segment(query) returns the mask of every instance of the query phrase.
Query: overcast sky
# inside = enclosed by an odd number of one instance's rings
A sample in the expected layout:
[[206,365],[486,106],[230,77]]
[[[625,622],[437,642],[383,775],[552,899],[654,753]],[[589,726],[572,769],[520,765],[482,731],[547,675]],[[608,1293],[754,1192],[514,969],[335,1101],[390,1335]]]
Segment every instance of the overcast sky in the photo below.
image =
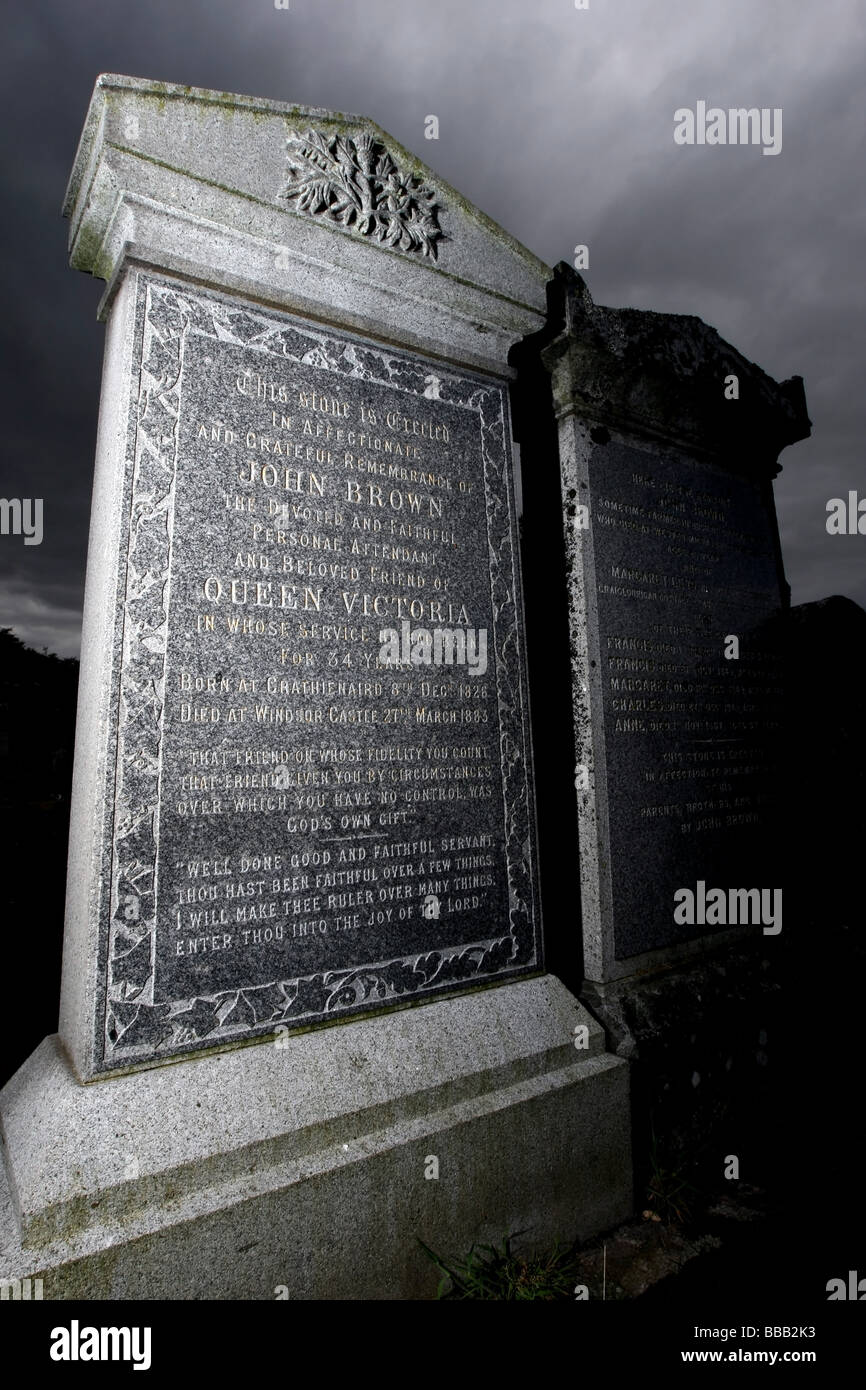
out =
[[[863,106],[866,8],[860,0],[594,0],[585,11],[564,0],[292,0],[287,12],[268,0],[29,0],[6,8],[2,52],[2,375],[6,393],[0,496],[44,499],[44,542],[26,547],[21,537],[0,536],[0,621],[30,644],[73,656],[78,648],[104,328],[94,318],[103,285],[68,268],[60,205],[95,78],[108,71],[367,114],[549,264],[572,259],[576,242],[590,246],[589,287],[598,302],[699,315],[776,379],[803,375],[814,437],[783,452],[776,491],[786,568],[796,604],[840,592],[866,604],[866,537],[827,535],[826,501],[854,489],[866,497],[864,353],[866,139]],[[702,100],[721,107],[783,108],[782,150],[770,158],[757,147],[682,147],[673,143],[674,111]],[[439,116],[440,140],[424,140],[424,118]]]

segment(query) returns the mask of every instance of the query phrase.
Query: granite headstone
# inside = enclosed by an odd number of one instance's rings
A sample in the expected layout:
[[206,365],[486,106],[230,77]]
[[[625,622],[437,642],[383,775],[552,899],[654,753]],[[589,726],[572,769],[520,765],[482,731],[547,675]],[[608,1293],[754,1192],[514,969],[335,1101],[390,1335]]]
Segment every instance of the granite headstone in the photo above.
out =
[[536,896],[533,805],[507,397],[510,349],[544,325],[548,268],[367,118],[110,74],[97,81],[66,196],[71,265],[105,280],[106,341],[85,597],[59,1025],[1,1091],[0,1277],[44,1276],[47,1297],[343,1299],[429,1297],[437,1279],[416,1238],[441,1251],[528,1227],[538,1243],[613,1226],[632,1206],[627,1064],[606,1052],[602,1027],[543,963]]
[[[779,386],[695,318],[601,308],[576,276],[565,291],[567,330],[546,351],[559,421],[563,511],[570,579],[577,800],[580,826],[585,971],[594,982],[624,976],[675,949],[743,924],[730,889],[778,891],[778,751],[783,723],[779,618],[787,601],[772,494],[778,451],[808,431],[800,379]],[[741,900],[754,926],[755,897]],[[721,889],[727,901],[710,900]]]

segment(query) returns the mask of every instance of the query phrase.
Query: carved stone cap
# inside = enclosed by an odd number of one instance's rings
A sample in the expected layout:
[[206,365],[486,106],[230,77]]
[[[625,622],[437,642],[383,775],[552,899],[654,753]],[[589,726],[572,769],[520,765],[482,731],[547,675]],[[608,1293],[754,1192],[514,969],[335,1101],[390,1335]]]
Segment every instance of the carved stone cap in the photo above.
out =
[[[775,461],[783,448],[811,434],[803,384],[799,375],[779,383],[743,356],[698,317],[629,309],[614,309],[595,304],[583,280],[564,262],[554,271],[564,330],[542,353],[543,362],[552,375],[557,416],[575,415],[592,423],[678,446],[716,461],[736,472],[775,474],[781,470]],[[726,398],[726,381],[736,376],[737,398]]]
[[362,116],[104,73],[96,83],[67,190],[63,211],[70,221],[70,264],[109,282],[108,300],[124,262],[134,259],[376,335],[409,347],[425,346],[452,359],[503,371],[510,346],[543,324],[549,268],[372,121]]

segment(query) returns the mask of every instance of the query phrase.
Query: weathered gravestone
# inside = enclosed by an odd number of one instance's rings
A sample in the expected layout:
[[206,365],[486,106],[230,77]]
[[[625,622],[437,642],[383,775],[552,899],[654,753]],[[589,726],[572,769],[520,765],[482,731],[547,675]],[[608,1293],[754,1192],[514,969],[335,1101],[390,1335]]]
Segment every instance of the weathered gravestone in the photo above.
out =
[[778,1040],[779,961],[772,948],[784,928],[784,787],[779,766],[785,726],[783,664],[788,589],[782,569],[772,487],[781,448],[809,434],[802,380],[776,383],[699,319],[594,305],[581,278],[564,266],[556,270],[562,332],[544,349],[557,419],[569,602],[573,728],[585,979],[581,995],[606,1027],[609,1045],[632,1062],[633,1137],[638,1181],[654,1142],[656,1161],[674,1168],[719,1184],[718,1153],[756,1153],[766,1142],[768,1057]]
[[453,1252],[519,1225],[539,1241],[597,1230],[627,1213],[630,1201],[626,1066],[604,1052],[601,1029],[543,965],[511,470],[507,351],[543,323],[547,269],[367,120],[126,78],[99,79],[67,192],[72,265],[106,279],[107,340],[88,572],[59,1039],[48,1039],[6,1087],[1,1104],[13,1209],[3,1238],[7,1270],[44,1273],[48,1296],[293,1297],[414,1296],[436,1283],[415,1238]]
[[801,378],[778,385],[697,318],[598,307],[577,275],[564,278],[565,331],[545,351],[557,414],[569,583],[576,769],[586,978],[602,984],[689,956],[705,938],[730,939],[754,928],[778,935],[775,899],[729,899],[728,889],[778,890],[778,750],[782,729],[780,618],[788,603],[771,488],[780,449],[809,433]]

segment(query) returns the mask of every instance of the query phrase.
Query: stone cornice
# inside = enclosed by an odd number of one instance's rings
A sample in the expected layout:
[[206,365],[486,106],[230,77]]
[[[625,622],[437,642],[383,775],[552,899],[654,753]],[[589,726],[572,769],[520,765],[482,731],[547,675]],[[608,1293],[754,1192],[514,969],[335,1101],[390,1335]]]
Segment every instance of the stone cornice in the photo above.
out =
[[106,74],[96,82],[63,207],[70,222],[69,253],[72,266],[116,285],[130,259],[373,336],[505,375],[508,350],[543,324],[549,268],[372,121],[338,112]]
[[[737,471],[772,476],[780,470],[776,462],[782,449],[810,434],[802,377],[793,377],[780,384],[744,357],[698,317],[628,309],[613,309],[595,304],[582,278],[563,263],[555,270],[563,299],[564,331],[542,352],[543,361],[552,378],[557,417],[573,415],[597,426],[679,447]],[[737,376],[739,398],[725,399],[725,378]]]

